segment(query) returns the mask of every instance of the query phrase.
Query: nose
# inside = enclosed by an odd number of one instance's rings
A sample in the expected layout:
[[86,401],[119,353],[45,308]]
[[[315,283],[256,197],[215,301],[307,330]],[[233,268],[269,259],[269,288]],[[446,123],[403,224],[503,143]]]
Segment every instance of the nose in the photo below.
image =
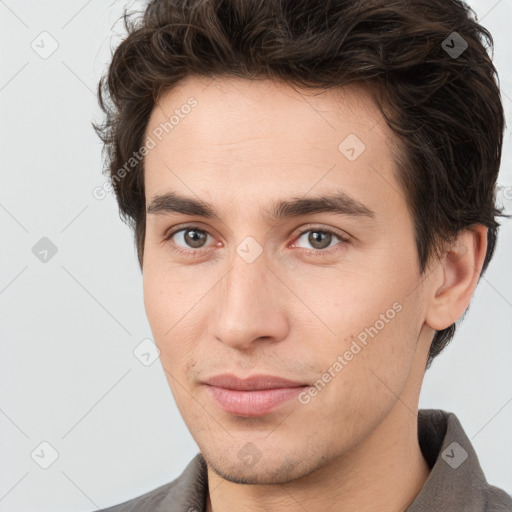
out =
[[216,294],[213,298],[215,311],[210,327],[215,338],[230,347],[242,350],[252,348],[256,340],[264,339],[270,342],[275,342],[285,338],[289,330],[289,322],[284,305],[289,301],[286,288],[283,284],[268,266],[266,259],[262,253],[254,262],[248,263],[235,252],[230,270],[217,288]]

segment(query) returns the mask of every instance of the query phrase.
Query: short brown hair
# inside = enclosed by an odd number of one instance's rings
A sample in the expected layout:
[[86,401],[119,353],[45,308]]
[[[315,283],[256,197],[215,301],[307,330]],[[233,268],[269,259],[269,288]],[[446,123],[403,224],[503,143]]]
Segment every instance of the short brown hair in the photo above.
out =
[[[93,124],[107,151],[105,170],[112,181],[122,219],[134,229],[139,263],[142,269],[146,215],[143,158],[121,181],[116,173],[143,144],[149,117],[158,99],[188,76],[216,77],[224,75],[252,79],[269,78],[305,88],[333,89],[354,82],[370,87],[389,127],[395,132],[398,150],[395,155],[399,181],[404,191],[414,221],[419,269],[423,273],[431,257],[439,253],[443,241],[449,241],[462,230],[476,223],[488,226],[488,246],[482,272],[486,270],[494,252],[501,211],[495,207],[495,189],[500,163],[505,122],[496,70],[483,42],[494,48],[491,34],[474,19],[474,12],[461,0],[254,0],[151,0],[139,18],[125,9],[122,17],[127,35],[113,54],[110,67],[98,84],[98,102],[106,117],[102,124]],[[427,368],[455,334],[455,324],[436,333],[430,349]],[[451,55],[443,44],[454,47],[454,37],[468,46],[460,55]]]

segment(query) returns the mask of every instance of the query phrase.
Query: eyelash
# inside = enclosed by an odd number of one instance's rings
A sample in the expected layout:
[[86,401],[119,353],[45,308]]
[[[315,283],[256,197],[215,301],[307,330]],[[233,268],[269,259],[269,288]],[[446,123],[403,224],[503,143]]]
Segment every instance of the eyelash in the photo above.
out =
[[[294,239],[294,243],[302,237],[305,233],[312,232],[319,232],[328,234],[336,237],[340,240],[340,244],[326,249],[305,249],[299,248],[300,250],[305,251],[308,255],[317,256],[323,256],[332,252],[332,249],[339,250],[338,245],[344,246],[350,243],[348,238],[347,238],[340,233],[331,229],[314,227],[309,226],[308,229],[301,230]],[[182,226],[168,234],[164,239],[165,242],[169,242],[173,236],[182,231],[186,231],[193,230],[201,232],[211,236],[209,232],[196,225],[188,225]],[[173,250],[180,254],[188,256],[200,256],[209,249],[200,248],[198,249],[186,249],[175,244],[173,244]]]

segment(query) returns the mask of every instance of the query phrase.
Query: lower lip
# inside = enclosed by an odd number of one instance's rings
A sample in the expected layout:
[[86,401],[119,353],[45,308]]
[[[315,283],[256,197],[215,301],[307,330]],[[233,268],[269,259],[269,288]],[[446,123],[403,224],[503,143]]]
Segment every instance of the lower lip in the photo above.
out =
[[225,412],[236,415],[251,417],[263,415],[269,413],[285,402],[294,398],[302,392],[307,386],[296,387],[292,388],[280,388],[252,391],[241,391],[222,388],[206,385],[206,390],[210,395]]

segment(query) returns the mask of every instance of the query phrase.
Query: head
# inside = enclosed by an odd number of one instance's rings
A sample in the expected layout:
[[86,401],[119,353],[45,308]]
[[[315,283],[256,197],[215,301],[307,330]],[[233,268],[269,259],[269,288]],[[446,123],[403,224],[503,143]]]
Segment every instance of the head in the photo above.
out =
[[[457,0],[334,1],[330,2],[152,0],[136,22],[124,15],[128,35],[115,51],[107,74],[99,84],[99,99],[107,120],[96,128],[107,149],[107,167],[122,215],[134,230],[138,258],[143,274],[146,312],[178,407],[201,449],[225,476],[236,473],[234,459],[220,454],[224,446],[247,439],[229,437],[226,414],[210,403],[201,381],[217,373],[270,373],[313,385],[323,379],[325,390],[303,394],[300,408],[295,402],[281,418],[281,434],[258,438],[262,452],[276,454],[266,467],[266,475],[278,481],[283,459],[289,463],[286,479],[306,471],[306,466],[351,449],[391,412],[402,395],[414,403],[425,370],[453,336],[456,321],[464,315],[475,287],[493,255],[498,227],[495,188],[501,158],[504,118],[494,67],[483,42],[493,43],[491,35],[471,18],[469,7]],[[455,31],[469,44],[456,58],[443,49],[443,41]],[[270,419],[272,415],[257,419],[229,417],[239,436]],[[344,421],[346,437],[335,442],[340,421]]]

